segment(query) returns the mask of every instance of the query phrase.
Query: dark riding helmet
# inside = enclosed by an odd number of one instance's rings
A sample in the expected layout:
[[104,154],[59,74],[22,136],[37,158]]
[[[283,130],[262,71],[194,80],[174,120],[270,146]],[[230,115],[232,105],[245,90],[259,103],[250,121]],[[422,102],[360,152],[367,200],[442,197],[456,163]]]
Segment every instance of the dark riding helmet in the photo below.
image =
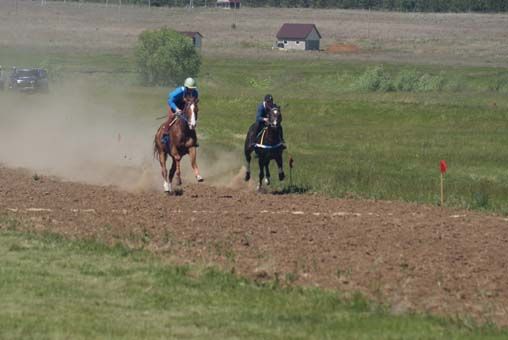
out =
[[271,94],[267,94],[266,96],[265,94],[264,101],[266,102],[273,103],[273,96]]

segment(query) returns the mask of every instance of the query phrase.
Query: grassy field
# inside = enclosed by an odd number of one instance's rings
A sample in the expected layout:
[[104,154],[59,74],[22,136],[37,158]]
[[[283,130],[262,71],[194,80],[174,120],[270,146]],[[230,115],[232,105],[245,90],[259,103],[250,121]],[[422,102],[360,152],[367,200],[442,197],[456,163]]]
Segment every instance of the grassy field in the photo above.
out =
[[388,339],[506,339],[506,333],[489,326],[478,327],[466,320],[447,320],[416,315],[394,316],[385,308],[367,303],[361,296],[342,297],[337,293],[311,289],[281,287],[277,282],[260,285],[212,269],[170,265],[142,250],[130,250],[121,246],[110,248],[92,241],[69,241],[55,235],[22,234],[14,231],[18,222],[2,215],[0,224],[0,338],[7,339],[73,338],[142,339],[162,338],[169,339]]
[[[385,65],[384,74],[394,79],[406,70],[414,70],[442,80],[442,88],[428,91],[369,91],[356,89],[369,65],[320,62],[308,63],[303,67],[298,63],[243,63],[230,61],[222,66],[215,62],[209,62],[210,76],[203,79],[204,93],[209,93],[207,104],[213,120],[203,122],[204,130],[225,144],[242,131],[253,114],[256,101],[265,92],[272,92],[283,109],[286,136],[289,146],[288,152],[295,158],[295,181],[297,185],[336,196],[352,196],[437,203],[439,198],[439,161],[444,158],[450,166],[446,177],[447,205],[468,208],[488,208],[506,212],[507,175],[505,168],[507,138],[503,132],[507,127],[506,70],[469,68],[446,69],[400,65]],[[227,131],[221,128],[225,121],[234,122],[236,116],[238,124],[229,124]],[[215,88],[222,93],[235,93],[233,97],[223,98]],[[206,88],[213,80],[214,88]],[[241,140],[237,137],[236,143],[241,146]]]
[[[199,81],[202,100],[199,131],[204,141],[202,152],[212,154],[218,150],[226,150],[236,155],[237,162],[231,165],[228,177],[235,173],[242,161],[242,146],[246,130],[253,121],[256,106],[266,92],[271,92],[282,107],[286,139],[289,147],[285,156],[291,155],[295,161],[292,177],[292,189],[315,191],[338,197],[354,197],[412,201],[434,204],[439,203],[439,161],[445,159],[449,166],[445,181],[446,205],[451,207],[481,209],[508,213],[508,174],[505,170],[508,140],[505,133],[508,126],[508,69],[481,67],[446,67],[431,65],[386,64],[319,60],[308,61],[303,65],[300,61],[261,60],[217,59],[205,57]],[[42,60],[66,79],[84,77],[90,84],[87,100],[102,103],[128,116],[145,115],[147,119],[153,119],[154,112],[163,112],[167,89],[139,87],[130,57],[106,54],[38,56],[31,52],[25,62],[23,54],[11,55],[1,55],[8,63],[10,58],[27,63]],[[372,89],[379,81],[389,82],[390,90]],[[287,183],[275,185],[279,189],[290,190]],[[415,84],[414,88],[407,88],[408,84]]]

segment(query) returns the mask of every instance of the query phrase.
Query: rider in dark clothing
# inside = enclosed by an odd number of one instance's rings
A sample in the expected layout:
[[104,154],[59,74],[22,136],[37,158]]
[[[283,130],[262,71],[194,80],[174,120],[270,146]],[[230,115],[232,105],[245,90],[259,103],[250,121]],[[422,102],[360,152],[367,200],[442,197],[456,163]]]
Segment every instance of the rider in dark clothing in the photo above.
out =
[[[256,115],[255,130],[255,134],[251,135],[250,145],[256,144],[256,140],[258,135],[268,121],[268,114],[271,109],[277,105],[274,103],[273,96],[268,94],[264,97],[264,101],[258,105]],[[284,139],[283,134],[283,130],[281,125],[279,125],[279,132],[284,149],[286,148]]]

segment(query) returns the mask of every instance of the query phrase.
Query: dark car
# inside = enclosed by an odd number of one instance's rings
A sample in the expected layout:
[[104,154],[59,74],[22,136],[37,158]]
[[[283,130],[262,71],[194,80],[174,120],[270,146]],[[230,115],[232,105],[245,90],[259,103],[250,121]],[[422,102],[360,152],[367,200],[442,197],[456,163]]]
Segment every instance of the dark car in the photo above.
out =
[[10,76],[9,81],[9,89],[17,90],[24,92],[33,92],[37,91],[46,92],[48,91],[48,78],[46,70],[38,68],[22,68],[18,69],[13,69]]

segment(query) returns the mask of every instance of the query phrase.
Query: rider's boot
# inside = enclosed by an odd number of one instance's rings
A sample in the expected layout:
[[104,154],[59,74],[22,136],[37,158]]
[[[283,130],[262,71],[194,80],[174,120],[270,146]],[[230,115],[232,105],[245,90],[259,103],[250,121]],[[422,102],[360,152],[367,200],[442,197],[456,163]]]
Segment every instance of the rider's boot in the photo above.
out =
[[161,137],[161,141],[165,148],[168,153],[169,153],[170,147],[169,129],[169,121],[165,123],[163,127],[163,132]]

